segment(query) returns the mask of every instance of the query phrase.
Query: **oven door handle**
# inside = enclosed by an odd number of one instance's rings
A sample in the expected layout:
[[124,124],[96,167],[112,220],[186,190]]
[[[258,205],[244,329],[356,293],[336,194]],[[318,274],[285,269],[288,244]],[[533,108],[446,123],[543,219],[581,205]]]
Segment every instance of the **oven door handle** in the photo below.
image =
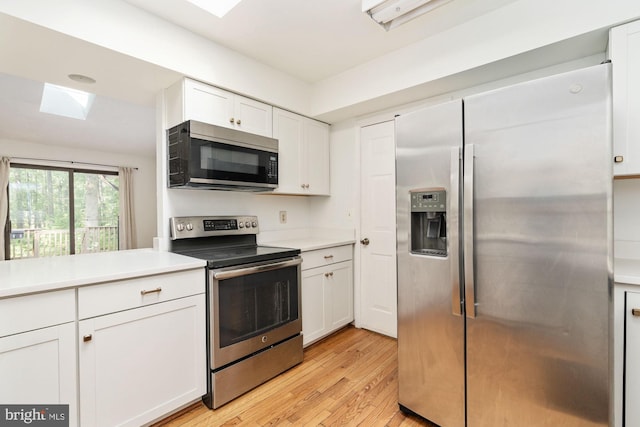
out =
[[213,270],[212,273],[214,279],[221,280],[233,278],[251,274],[289,267],[299,265],[302,263],[302,258],[298,256],[298,257],[288,260],[274,263],[252,266],[244,268],[239,268],[227,270]]

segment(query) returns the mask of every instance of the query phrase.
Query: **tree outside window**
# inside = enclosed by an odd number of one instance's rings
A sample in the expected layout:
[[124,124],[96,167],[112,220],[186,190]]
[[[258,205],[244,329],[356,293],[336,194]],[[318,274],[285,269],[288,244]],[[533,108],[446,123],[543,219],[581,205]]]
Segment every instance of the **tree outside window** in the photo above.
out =
[[116,172],[110,172],[70,169],[37,167],[25,165],[12,165],[10,170],[9,191],[9,219],[11,226],[9,252],[10,259],[110,251],[118,249],[118,219],[119,211],[118,176]]

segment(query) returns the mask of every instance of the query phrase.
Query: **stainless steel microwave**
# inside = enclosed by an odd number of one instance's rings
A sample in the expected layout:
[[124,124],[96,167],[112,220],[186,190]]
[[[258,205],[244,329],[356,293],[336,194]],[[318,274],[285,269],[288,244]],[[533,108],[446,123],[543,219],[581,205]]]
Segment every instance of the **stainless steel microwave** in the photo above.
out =
[[192,188],[249,191],[270,191],[278,187],[278,141],[279,140],[191,120],[167,130],[168,176],[168,186],[172,188]]

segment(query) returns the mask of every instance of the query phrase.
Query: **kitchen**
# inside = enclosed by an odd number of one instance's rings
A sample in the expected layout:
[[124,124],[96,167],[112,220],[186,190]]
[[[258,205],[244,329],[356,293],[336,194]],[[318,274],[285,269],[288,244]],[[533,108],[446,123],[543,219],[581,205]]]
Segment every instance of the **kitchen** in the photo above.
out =
[[[46,28],[68,34],[81,53],[87,41],[102,46],[99,50],[106,55],[113,50],[174,70],[170,76],[154,74],[158,79],[165,78],[162,88],[168,87],[185,74],[235,91],[331,123],[331,197],[265,196],[219,192],[203,195],[165,189],[163,176],[156,176],[155,161],[145,156],[138,159],[113,153],[102,155],[70,149],[51,153],[46,158],[138,166],[140,181],[144,182],[138,203],[142,227],[138,241],[145,246],[166,244],[168,236],[167,218],[175,216],[198,214],[230,214],[228,206],[233,206],[233,213],[256,214],[260,218],[261,230],[276,231],[315,228],[356,230],[354,237],[363,238],[360,228],[359,181],[359,154],[358,142],[360,127],[392,119],[394,115],[428,104],[526,79],[599,63],[604,59],[606,28],[638,18],[640,12],[633,2],[597,3],[585,11],[578,2],[560,6],[549,3],[544,10],[539,3],[520,1],[497,9],[481,18],[466,22],[411,46],[388,54],[313,85],[306,84],[269,67],[216,45],[212,46],[201,38],[138,9],[133,2],[101,2],[100,8],[75,5],[94,26],[87,28],[80,23],[65,18],[65,13],[40,4],[36,12],[27,2],[6,2],[2,9],[8,27],[19,31],[27,21],[40,25],[40,46],[49,37],[62,37]],[[616,181],[616,212],[629,212],[616,217],[616,238],[622,248],[631,248],[640,238],[633,216],[638,188],[635,180]],[[4,156],[35,157],[32,152],[44,150],[41,145],[18,146],[4,139],[0,146]],[[354,289],[356,302],[360,291],[359,259],[362,249],[356,244],[354,256]],[[153,31],[155,51],[146,43],[133,44],[145,27]],[[517,16],[540,16],[524,23],[508,19],[509,8]],[[11,74],[30,76],[35,71],[6,69]],[[208,64],[202,51],[218,59],[215,68]],[[287,211],[287,223],[280,224],[279,211]],[[483,34],[482,38],[470,38],[467,33]],[[165,131],[159,119],[157,135]],[[442,49],[442,37],[447,37],[446,49]],[[355,316],[358,325],[359,307],[356,303]],[[121,16],[127,16],[131,23],[120,21]],[[388,75],[398,75],[404,78],[388,79]]]

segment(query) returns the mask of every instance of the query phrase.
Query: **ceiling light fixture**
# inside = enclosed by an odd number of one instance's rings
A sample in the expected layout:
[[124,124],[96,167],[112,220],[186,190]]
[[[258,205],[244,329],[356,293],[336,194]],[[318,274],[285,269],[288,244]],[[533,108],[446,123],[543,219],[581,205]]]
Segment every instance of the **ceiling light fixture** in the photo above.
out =
[[84,75],[78,74],[70,74],[69,73],[68,78],[74,81],[82,83],[91,84],[96,83],[96,80],[90,77]]
[[387,31],[405,23],[451,1],[452,0],[362,0],[362,11],[366,13]]
[[40,108],[40,112],[78,119],[85,120],[95,98],[95,94],[48,83],[44,83],[43,93]]
[[225,15],[242,0],[217,0],[213,1],[209,0],[185,0],[190,3],[220,18],[221,18]]

